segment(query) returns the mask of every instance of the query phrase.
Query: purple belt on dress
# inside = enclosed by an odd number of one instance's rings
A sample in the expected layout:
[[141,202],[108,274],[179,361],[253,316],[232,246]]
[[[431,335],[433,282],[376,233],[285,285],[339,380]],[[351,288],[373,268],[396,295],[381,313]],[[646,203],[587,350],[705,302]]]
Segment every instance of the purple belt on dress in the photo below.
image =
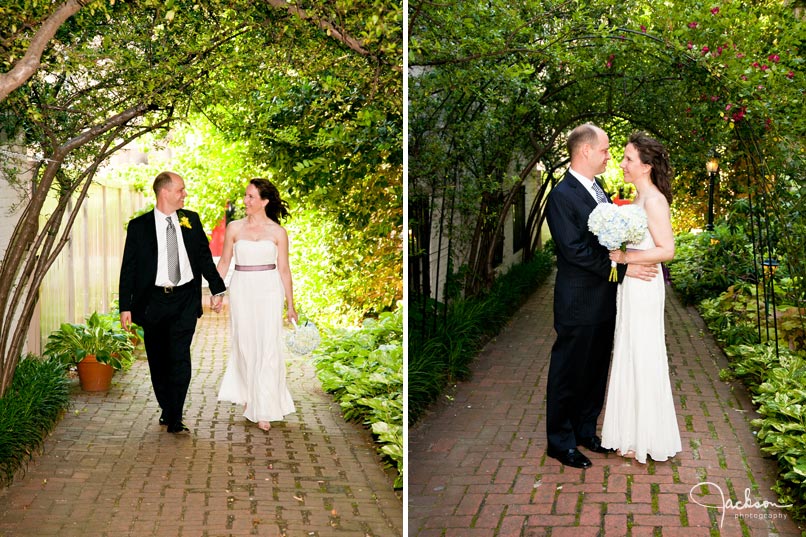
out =
[[275,264],[255,265],[241,265],[235,264],[235,271],[264,271],[277,269]]

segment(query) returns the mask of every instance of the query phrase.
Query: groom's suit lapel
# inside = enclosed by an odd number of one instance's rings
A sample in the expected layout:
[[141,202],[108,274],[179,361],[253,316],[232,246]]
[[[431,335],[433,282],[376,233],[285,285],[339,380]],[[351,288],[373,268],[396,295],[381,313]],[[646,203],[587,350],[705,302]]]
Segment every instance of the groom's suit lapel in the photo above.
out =
[[146,256],[143,265],[146,269],[147,279],[152,282],[156,279],[158,260],[158,245],[156,231],[155,215],[153,210],[144,216],[143,224],[144,228],[143,235],[145,239],[144,246],[144,250],[141,254]]
[[585,205],[591,212],[597,203],[583,185],[571,173],[567,173],[565,178],[574,193]]
[[155,215],[153,210],[146,214],[144,221],[144,236],[146,240],[147,255],[155,260],[155,267],[158,254],[158,245],[156,232]]

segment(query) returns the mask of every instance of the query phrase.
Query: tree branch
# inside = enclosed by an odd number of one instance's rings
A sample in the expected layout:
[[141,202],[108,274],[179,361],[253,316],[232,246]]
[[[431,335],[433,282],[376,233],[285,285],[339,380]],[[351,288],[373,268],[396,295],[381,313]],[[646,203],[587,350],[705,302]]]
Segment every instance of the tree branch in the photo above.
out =
[[94,0],[66,0],[45,20],[32,38],[25,54],[12,68],[9,72],[0,74],[0,103],[12,92],[27,81],[39,68],[42,54],[61,25],[70,17],[76,13],[83,7]]
[[304,20],[309,20],[323,30],[325,30],[329,36],[343,43],[354,51],[363,56],[374,57],[363,45],[359,40],[354,38],[345,32],[339,29],[326,19],[313,16],[309,14],[303,9],[289,3],[284,0],[266,0],[272,7],[286,11],[290,14]]

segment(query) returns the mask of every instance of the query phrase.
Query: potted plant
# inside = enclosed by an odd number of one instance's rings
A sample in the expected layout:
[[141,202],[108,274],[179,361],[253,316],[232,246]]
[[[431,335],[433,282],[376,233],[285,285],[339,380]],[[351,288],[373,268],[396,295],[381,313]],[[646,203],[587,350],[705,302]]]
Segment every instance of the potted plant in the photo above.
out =
[[127,332],[99,314],[93,313],[84,324],[76,323],[63,323],[60,328],[49,335],[43,354],[52,356],[68,366],[76,366],[82,389],[86,391],[104,391],[109,389],[114,371],[122,369],[132,362],[134,348]]
[[[142,349],[142,345],[144,342],[144,331],[142,327],[133,322],[130,324],[129,337],[133,345],[135,352]],[[113,299],[111,312],[101,315],[113,324],[113,326],[119,329],[123,329],[120,324],[119,299]]]

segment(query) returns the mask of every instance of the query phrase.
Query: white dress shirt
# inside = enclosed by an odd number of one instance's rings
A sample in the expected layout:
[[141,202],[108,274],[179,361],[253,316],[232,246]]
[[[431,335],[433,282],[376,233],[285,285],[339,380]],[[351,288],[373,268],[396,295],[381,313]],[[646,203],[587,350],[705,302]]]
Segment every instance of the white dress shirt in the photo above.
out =
[[595,180],[585,177],[569,167],[569,172],[584,186],[595,201],[599,204],[594,188]]
[[176,212],[170,215],[174,225],[176,231],[179,254],[179,261],[181,278],[177,284],[173,284],[169,279],[167,263],[167,254],[166,237],[167,223],[166,219],[169,215],[165,215],[155,208],[154,212],[156,228],[158,249],[158,258],[157,275],[155,283],[156,286],[165,287],[179,286],[188,283],[193,280],[193,274],[188,255],[185,246],[178,216]]

